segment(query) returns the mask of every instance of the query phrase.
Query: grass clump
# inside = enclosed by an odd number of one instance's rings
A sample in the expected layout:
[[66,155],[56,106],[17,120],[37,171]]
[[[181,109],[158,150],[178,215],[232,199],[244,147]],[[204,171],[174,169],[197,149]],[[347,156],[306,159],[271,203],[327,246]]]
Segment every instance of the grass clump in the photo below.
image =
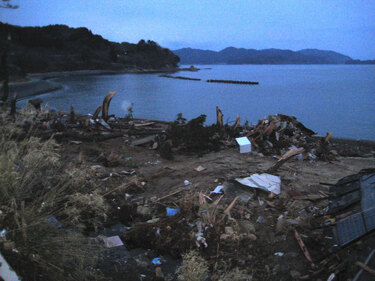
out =
[[229,281],[227,280],[234,281],[252,281],[253,279],[252,275],[250,275],[245,271],[238,268],[235,268],[231,270],[226,272],[222,272],[220,273],[218,272],[214,274],[212,280],[223,281]]
[[[17,267],[17,259],[25,261],[30,266],[34,266],[44,276],[44,280],[95,280],[96,278],[87,268],[95,262],[94,247],[90,244],[90,240],[82,234],[82,228],[87,227],[97,228],[106,218],[106,206],[103,198],[96,194],[92,196],[85,193],[85,179],[83,174],[62,164],[58,150],[60,146],[52,140],[42,141],[38,138],[24,135],[21,140],[17,139],[20,123],[9,122],[5,114],[0,114],[0,230],[6,229],[6,240],[14,242],[15,247],[12,253],[15,270],[22,275],[29,274],[22,266]],[[14,259],[14,251],[18,256]]]
[[186,253],[182,256],[182,264],[179,270],[178,280],[185,281],[202,281],[207,279],[209,271],[208,270],[208,265],[207,261],[198,254],[199,253],[195,251],[191,251]]

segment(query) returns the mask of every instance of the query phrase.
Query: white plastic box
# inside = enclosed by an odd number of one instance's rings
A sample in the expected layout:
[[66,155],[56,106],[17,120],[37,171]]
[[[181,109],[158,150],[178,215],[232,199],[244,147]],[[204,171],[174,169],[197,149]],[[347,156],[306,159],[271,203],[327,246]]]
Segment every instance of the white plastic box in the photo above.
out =
[[237,142],[240,148],[240,153],[247,153],[251,152],[251,143],[247,137],[239,137],[241,138],[236,138],[236,142]]

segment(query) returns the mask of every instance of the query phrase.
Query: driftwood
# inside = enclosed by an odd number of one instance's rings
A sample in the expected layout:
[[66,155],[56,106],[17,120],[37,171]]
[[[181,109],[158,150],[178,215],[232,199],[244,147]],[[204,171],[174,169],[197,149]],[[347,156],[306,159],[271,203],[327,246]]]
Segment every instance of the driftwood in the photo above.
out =
[[328,195],[326,194],[307,194],[309,195],[294,196],[293,199],[296,200],[309,200],[313,201],[323,199],[328,198]]
[[222,111],[218,108],[220,107],[216,106],[217,122],[217,126],[222,127],[223,127],[223,116]]
[[108,118],[109,120],[108,112],[110,103],[113,97],[116,93],[115,91],[108,93],[107,95],[104,99],[103,101],[102,112],[102,116],[103,120],[107,122]]
[[9,84],[8,86],[9,80],[9,74],[7,68],[7,48],[6,48],[1,57],[1,65],[0,63],[2,75],[4,77],[0,77],[1,80],[4,80],[3,85],[3,93],[2,100],[4,103],[8,100],[9,92]]
[[155,202],[155,203],[165,199],[172,196],[177,194],[181,192],[189,189],[191,187],[184,187],[182,188],[177,190],[162,197],[158,198]]
[[96,110],[91,119],[96,120],[98,118],[99,114],[102,109],[102,108],[101,104]]
[[277,171],[277,169],[281,167],[284,163],[292,157],[301,153],[304,152],[304,148],[300,148],[296,149],[292,149],[287,152],[271,167],[267,170],[268,173],[272,173],[276,171]]
[[16,92],[13,96],[11,103],[11,108],[10,115],[14,117],[14,116],[16,113],[16,104],[17,98],[17,94]]
[[71,104],[70,109],[70,120],[69,120],[71,124],[74,124],[75,122],[75,114],[73,106]]
[[123,136],[123,133],[119,132],[113,132],[106,134],[95,134],[95,135],[87,133],[85,134],[80,133],[71,131],[54,133],[50,131],[40,131],[39,133],[33,134],[41,138],[42,139],[48,139],[52,137],[58,141],[62,141],[66,139],[72,139],[84,142],[94,142],[94,141],[98,142],[103,141],[114,138],[121,137]]
[[240,196],[238,196],[234,198],[233,201],[229,204],[227,208],[225,209],[224,214],[227,214],[227,216],[230,212],[232,208],[233,208],[239,197]]
[[155,122],[147,122],[145,123],[136,123],[135,122],[134,127],[138,128],[139,127],[150,126],[155,124]]
[[43,100],[41,98],[37,98],[35,99],[29,100],[28,103],[32,105],[37,111],[40,111],[41,109],[41,103],[43,103]]
[[79,134],[71,132],[64,132],[61,134],[61,138],[73,138],[76,140],[84,141],[88,142],[95,141],[99,141],[97,142],[103,141],[114,138],[120,137],[124,136],[122,132],[113,132],[109,134],[94,135],[88,134]]
[[241,119],[239,115],[238,114],[235,122],[231,129],[234,130],[240,125],[240,121]]

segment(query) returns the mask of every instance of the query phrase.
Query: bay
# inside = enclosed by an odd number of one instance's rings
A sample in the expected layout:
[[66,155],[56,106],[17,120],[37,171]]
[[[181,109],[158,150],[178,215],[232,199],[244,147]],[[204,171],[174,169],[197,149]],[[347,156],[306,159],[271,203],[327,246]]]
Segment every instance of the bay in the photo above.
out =
[[[110,105],[110,113],[122,117],[126,115],[128,106],[133,104],[134,117],[169,121],[174,120],[177,113],[182,113],[185,118],[190,119],[203,114],[207,115],[207,124],[215,123],[216,114],[215,107],[219,105],[224,115],[224,121],[233,122],[239,114],[243,123],[246,119],[253,124],[267,115],[280,113],[295,116],[308,127],[324,136],[329,130],[335,137],[375,140],[375,66],[371,65],[210,65],[206,66],[200,65],[201,70],[197,72],[180,71],[176,75],[202,79],[202,81],[192,81],[163,78],[156,74],[130,74],[62,77],[53,80],[63,85],[62,89],[39,96],[52,108],[69,112],[70,104],[80,113],[93,113],[108,92],[113,91],[117,92]],[[260,85],[246,85],[211,83],[205,83],[207,79],[259,81]],[[26,105],[26,100],[20,101],[20,105]]]

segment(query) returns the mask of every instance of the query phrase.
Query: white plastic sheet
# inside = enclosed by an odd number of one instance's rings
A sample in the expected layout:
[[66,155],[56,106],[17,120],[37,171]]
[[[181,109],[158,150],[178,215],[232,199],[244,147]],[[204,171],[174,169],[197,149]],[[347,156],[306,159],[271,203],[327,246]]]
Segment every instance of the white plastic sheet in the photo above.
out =
[[242,184],[250,187],[255,188],[261,189],[267,192],[271,192],[276,194],[280,194],[281,186],[281,181],[280,177],[272,175],[265,173],[261,174],[254,174],[249,177],[243,178],[236,178],[236,181]]

